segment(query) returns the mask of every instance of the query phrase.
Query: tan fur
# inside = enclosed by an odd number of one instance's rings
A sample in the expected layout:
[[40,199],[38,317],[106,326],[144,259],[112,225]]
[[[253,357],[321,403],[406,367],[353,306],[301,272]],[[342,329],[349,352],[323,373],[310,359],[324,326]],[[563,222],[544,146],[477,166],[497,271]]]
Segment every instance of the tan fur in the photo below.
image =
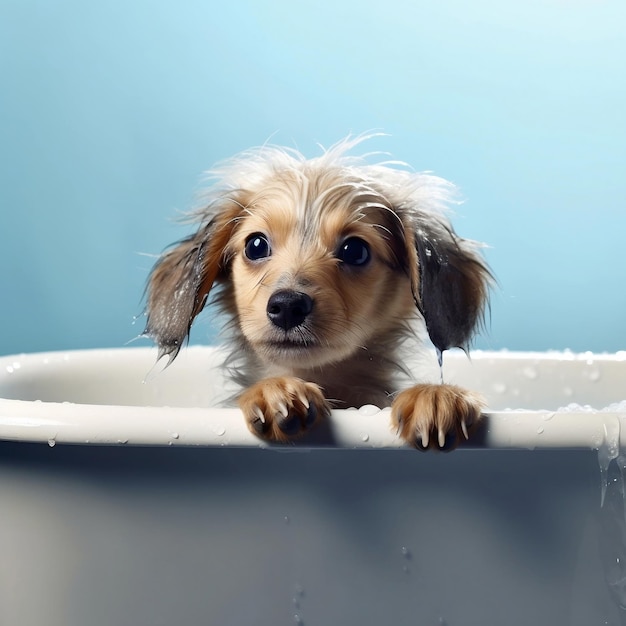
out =
[[392,406],[392,421],[403,438],[422,448],[436,447],[445,448],[450,435],[461,441],[469,437],[469,430],[476,426],[481,416],[483,401],[480,396],[454,385],[419,384],[403,391],[396,398]]
[[[443,214],[430,201],[445,182],[428,176],[422,179],[384,166],[358,166],[339,157],[307,161],[280,151],[264,162],[257,154],[234,163],[244,168],[249,165],[248,177],[228,182],[200,215],[201,226],[196,234],[165,254],[154,268],[148,289],[148,334],[156,339],[163,353],[174,357],[214,284],[220,287],[218,302],[232,321],[240,381],[245,387],[237,401],[252,432],[271,441],[286,441],[304,432],[329,413],[332,406],[390,405],[402,367],[398,355],[401,343],[411,335],[411,326],[424,320],[429,333],[441,351],[455,344],[464,347],[482,318],[490,276],[473,243],[457,238]],[[480,418],[482,405],[477,395],[454,386],[417,384],[399,393],[392,405],[392,424],[406,441],[423,448],[449,447],[451,435],[458,441],[467,437]],[[284,328],[270,318],[270,299],[279,292],[302,294],[312,308],[299,324]],[[363,266],[343,262],[338,251],[353,236],[366,243],[371,255]],[[271,252],[261,259],[246,257],[246,242],[259,233],[268,240]],[[429,184],[430,196],[423,189]]]

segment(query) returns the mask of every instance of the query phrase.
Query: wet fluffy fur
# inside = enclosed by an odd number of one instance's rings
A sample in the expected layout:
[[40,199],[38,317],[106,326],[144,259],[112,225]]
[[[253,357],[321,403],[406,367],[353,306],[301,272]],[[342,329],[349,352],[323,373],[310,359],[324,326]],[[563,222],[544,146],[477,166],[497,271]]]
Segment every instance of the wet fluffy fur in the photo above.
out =
[[216,181],[209,191],[203,208],[194,216],[200,226],[195,233],[166,252],[156,263],[147,286],[147,334],[157,342],[161,356],[175,357],[185,340],[193,321],[212,292],[216,302],[231,320],[237,381],[244,387],[237,400],[253,433],[271,440],[286,441],[310,428],[329,413],[330,408],[364,405],[392,406],[392,424],[405,440],[421,448],[446,447],[468,437],[481,416],[481,400],[472,392],[447,384],[415,384],[398,393],[398,382],[403,369],[399,356],[402,343],[423,323],[433,343],[441,352],[453,346],[465,348],[483,319],[491,277],[475,243],[456,236],[444,212],[455,190],[451,184],[430,174],[416,174],[394,164],[372,165],[348,154],[364,138],[346,139],[310,161],[294,150],[268,146],[244,153],[210,172]]

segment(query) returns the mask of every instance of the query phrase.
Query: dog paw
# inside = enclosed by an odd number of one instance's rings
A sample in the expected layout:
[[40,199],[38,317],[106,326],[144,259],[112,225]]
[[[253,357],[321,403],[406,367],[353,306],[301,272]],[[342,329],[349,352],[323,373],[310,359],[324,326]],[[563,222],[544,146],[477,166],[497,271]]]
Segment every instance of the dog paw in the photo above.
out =
[[298,378],[288,377],[263,379],[245,390],[239,397],[238,402],[249,428],[254,434],[273,441],[285,442],[296,437],[312,427],[315,423],[329,414],[330,408],[321,391],[320,387],[313,383],[306,382]]
[[484,402],[478,395],[454,385],[440,384],[422,384],[410,388],[400,393],[392,404],[391,422],[402,438],[421,450],[433,449],[453,450],[460,441],[467,440],[480,419]]

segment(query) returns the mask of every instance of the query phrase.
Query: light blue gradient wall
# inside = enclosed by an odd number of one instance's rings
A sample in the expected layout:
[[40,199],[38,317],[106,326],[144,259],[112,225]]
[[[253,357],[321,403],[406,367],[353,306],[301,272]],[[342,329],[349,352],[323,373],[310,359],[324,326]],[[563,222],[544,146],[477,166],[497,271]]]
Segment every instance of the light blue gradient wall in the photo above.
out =
[[[201,173],[216,161],[268,140],[297,146],[308,155],[317,154],[316,142],[328,145],[349,133],[381,128],[391,136],[374,144],[419,169],[429,169],[457,183],[466,199],[455,225],[461,234],[489,242],[488,256],[501,285],[493,300],[490,332],[477,340],[478,348],[610,350],[626,349],[626,6],[622,0],[546,0],[515,3],[405,0],[297,3],[289,1],[259,2],[255,0],[155,2],[144,0],[85,2],[77,0],[0,0],[0,353],[123,345],[142,330],[131,321],[140,310],[143,286],[152,260],[140,253],[157,253],[185,232],[169,219],[191,206]],[[194,341],[209,341],[215,333],[206,316],[194,332]]]

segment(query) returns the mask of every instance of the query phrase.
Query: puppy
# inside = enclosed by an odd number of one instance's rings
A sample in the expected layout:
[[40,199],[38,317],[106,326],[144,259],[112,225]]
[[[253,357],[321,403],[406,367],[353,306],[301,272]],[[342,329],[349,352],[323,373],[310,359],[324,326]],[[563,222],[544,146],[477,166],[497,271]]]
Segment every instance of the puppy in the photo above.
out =
[[472,392],[447,384],[414,384],[397,393],[403,367],[398,355],[402,343],[423,325],[439,354],[451,347],[465,348],[484,317],[492,275],[479,252],[479,244],[457,237],[444,213],[453,191],[452,184],[430,174],[415,174],[394,164],[372,165],[348,154],[364,137],[346,139],[310,161],[294,150],[268,146],[241,154],[211,172],[217,183],[209,190],[204,207],[193,216],[199,224],[197,231],[162,255],[152,270],[147,287],[146,334],[158,344],[161,356],[175,358],[211,292],[232,323],[234,355],[239,364],[233,373],[243,388],[237,400],[252,433],[273,441],[285,442],[309,429],[328,415],[331,408],[372,404],[391,407],[392,424],[404,440],[421,449],[454,447],[456,441],[467,438],[481,417],[482,401]]

